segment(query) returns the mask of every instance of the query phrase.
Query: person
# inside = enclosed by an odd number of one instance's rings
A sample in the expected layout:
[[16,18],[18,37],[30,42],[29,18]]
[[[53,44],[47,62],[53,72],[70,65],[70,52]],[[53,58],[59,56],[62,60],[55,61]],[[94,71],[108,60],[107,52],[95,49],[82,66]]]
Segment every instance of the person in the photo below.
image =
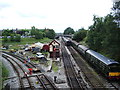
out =
[[24,60],[24,65],[26,65],[26,60]]
[[28,56],[28,62],[30,62],[30,58]]
[[32,68],[27,69],[29,70],[29,74],[32,75]]

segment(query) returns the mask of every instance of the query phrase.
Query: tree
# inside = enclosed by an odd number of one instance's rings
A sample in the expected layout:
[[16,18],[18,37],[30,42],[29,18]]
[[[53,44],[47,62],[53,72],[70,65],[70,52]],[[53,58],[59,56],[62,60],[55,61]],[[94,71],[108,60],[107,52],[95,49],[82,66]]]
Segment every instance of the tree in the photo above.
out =
[[34,25],[32,28],[31,26],[31,34],[32,36],[36,34],[36,30]]
[[54,39],[55,37],[55,31],[52,29],[47,29],[45,32],[46,37],[51,38],[49,39]]
[[77,42],[81,41],[86,37],[87,31],[88,30],[81,30],[79,29],[78,31],[74,33],[73,40],[76,40]]
[[75,31],[70,27],[69,27],[64,30],[64,34],[68,35],[73,34],[74,34]]
[[94,16],[93,21],[94,21],[93,25],[92,25],[89,27],[90,31],[89,30],[86,42],[89,46],[90,48],[97,51],[101,50],[102,46],[102,40],[104,37],[103,31],[104,32],[105,32],[104,25],[104,18],[100,17]]
[[120,29],[117,23],[115,22],[114,21],[114,17],[111,15],[107,15],[105,21],[105,26],[107,27],[106,30],[106,35],[104,39],[103,44],[104,49],[106,52],[105,53],[109,54],[107,55],[114,59],[119,60],[120,58],[120,54],[119,56],[120,50],[120,37],[119,39],[120,35]]
[[17,42],[20,42],[21,40],[21,36],[18,34],[17,33],[14,40]]
[[7,36],[4,36],[3,38],[3,42],[7,42],[8,40]]
[[12,33],[10,36],[10,41],[15,41],[14,35]]
[[117,2],[114,2],[112,10],[113,10],[113,14],[115,21],[120,28],[120,1]]
[[36,29],[35,26],[32,26],[31,29],[34,30]]
[[3,36],[10,36],[12,34],[16,34],[12,31],[14,30],[5,29],[7,30],[3,30],[2,33]]
[[35,38],[38,39],[42,39],[43,37],[43,33],[39,31],[36,31]]
[[86,42],[89,46],[92,49],[96,51],[101,52],[110,57],[111,58],[118,60],[120,59],[120,54],[119,56],[120,50],[120,28],[115,20],[114,16],[112,14],[108,14],[106,17],[102,18],[103,17],[96,17],[95,15],[93,20],[94,20],[93,26],[92,24],[89,28],[90,29],[87,36],[87,40]]

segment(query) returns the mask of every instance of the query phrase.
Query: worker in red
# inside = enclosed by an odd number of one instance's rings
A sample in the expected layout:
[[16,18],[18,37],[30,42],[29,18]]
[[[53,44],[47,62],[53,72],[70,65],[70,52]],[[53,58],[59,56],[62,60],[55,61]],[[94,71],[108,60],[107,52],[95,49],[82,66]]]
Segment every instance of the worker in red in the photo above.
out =
[[32,76],[32,71],[33,69],[32,68],[28,68],[30,76],[31,74]]

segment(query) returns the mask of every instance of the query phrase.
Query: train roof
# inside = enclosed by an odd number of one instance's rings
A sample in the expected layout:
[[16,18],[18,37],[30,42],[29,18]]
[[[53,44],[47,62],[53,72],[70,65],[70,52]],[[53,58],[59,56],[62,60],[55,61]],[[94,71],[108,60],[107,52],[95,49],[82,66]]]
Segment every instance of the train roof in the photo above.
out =
[[118,62],[108,58],[104,56],[99,53],[96,52],[92,50],[87,50],[86,52],[90,54],[98,59],[107,65],[118,64],[120,64]]
[[77,45],[81,44],[73,40],[70,41],[76,45]]
[[81,45],[79,43],[78,47],[79,49],[79,47],[85,51],[89,49],[90,48],[85,47],[87,46]]
[[68,38],[64,37],[63,38],[65,42],[70,41]]

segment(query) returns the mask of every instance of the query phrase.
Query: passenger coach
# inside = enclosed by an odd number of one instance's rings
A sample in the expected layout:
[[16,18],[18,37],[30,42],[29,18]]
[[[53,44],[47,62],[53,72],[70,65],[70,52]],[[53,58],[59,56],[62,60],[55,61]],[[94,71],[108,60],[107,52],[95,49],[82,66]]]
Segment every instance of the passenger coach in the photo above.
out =
[[85,47],[87,46],[82,45],[78,45],[78,47],[79,53],[83,54],[81,55],[85,57],[86,53],[86,51],[90,48]]
[[86,60],[87,61],[94,67],[96,68],[94,69],[96,69],[102,73],[109,79],[120,79],[120,63],[111,59],[108,58],[102,55],[101,54],[94,51],[86,47],[85,46],[78,43],[72,40],[71,39],[69,43],[69,40],[65,38],[64,41],[67,46],[70,45],[74,47],[72,48],[75,48]]
[[120,79],[120,64],[117,62],[102,55],[92,50],[87,50],[86,53],[86,57],[87,61],[93,65],[95,67],[96,67],[97,70],[101,71],[101,73],[102,73],[109,79]]

